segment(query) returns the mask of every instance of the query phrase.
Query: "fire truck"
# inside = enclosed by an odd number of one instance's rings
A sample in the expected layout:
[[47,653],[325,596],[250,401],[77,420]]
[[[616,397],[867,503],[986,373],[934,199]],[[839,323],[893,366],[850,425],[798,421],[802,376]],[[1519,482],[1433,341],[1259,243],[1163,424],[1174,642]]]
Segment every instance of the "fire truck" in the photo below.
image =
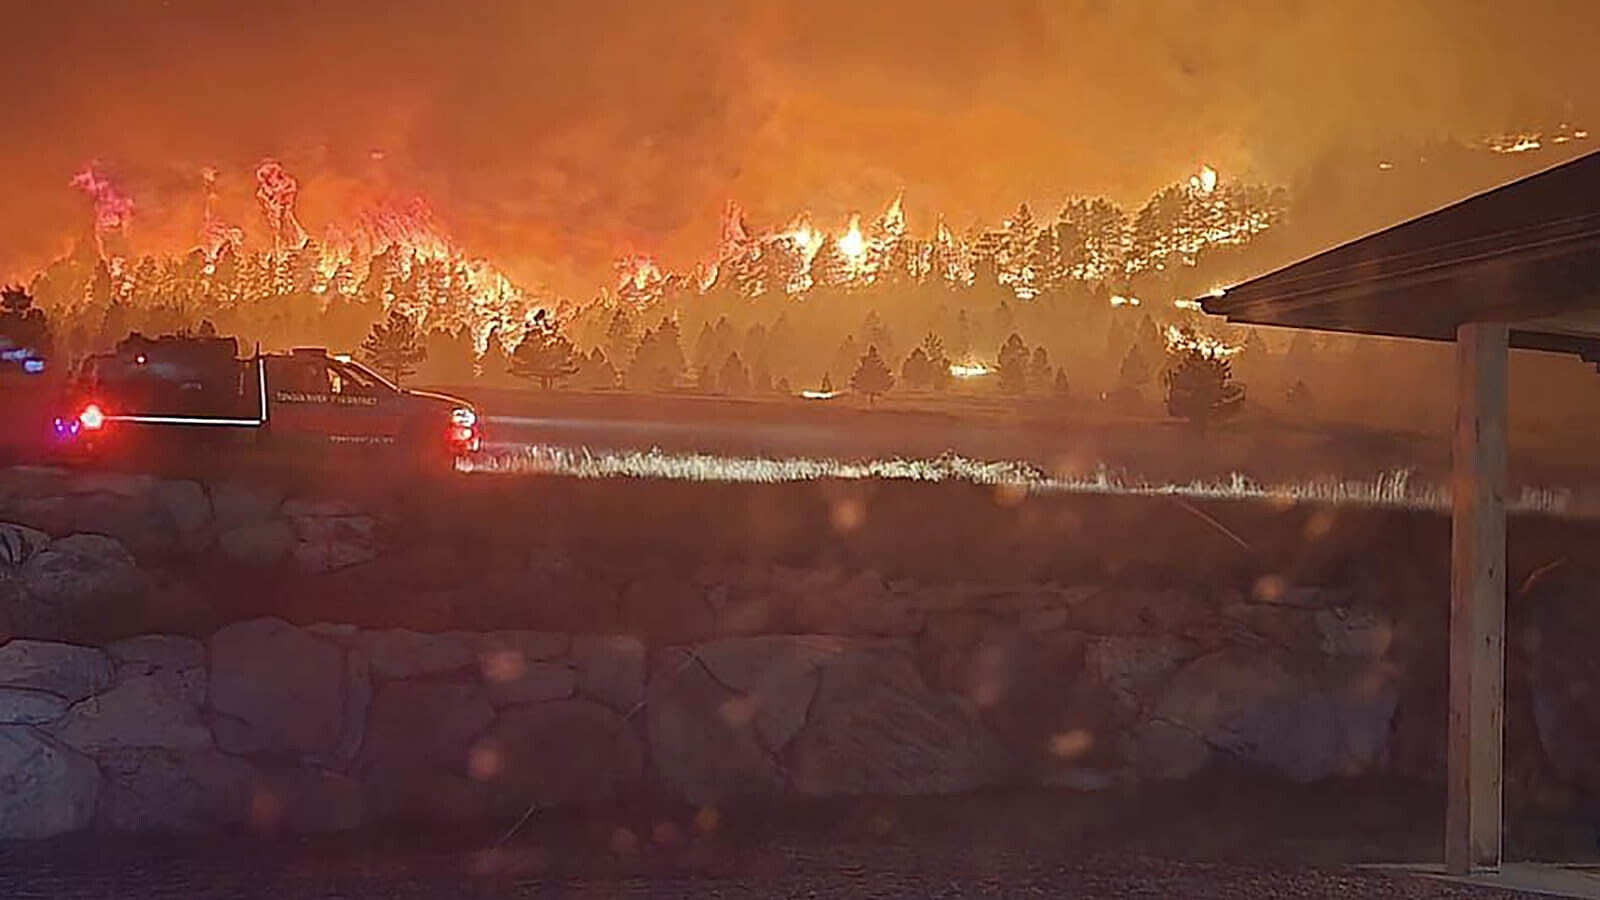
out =
[[94,457],[149,446],[240,444],[320,456],[339,451],[377,451],[412,462],[450,465],[479,448],[479,415],[472,404],[456,397],[401,388],[348,356],[331,354],[324,348],[299,348],[288,352],[241,355],[236,339],[175,336],[149,338],[136,333],[121,341],[112,352],[88,357],[67,384],[65,409],[52,420],[55,442],[66,452]]

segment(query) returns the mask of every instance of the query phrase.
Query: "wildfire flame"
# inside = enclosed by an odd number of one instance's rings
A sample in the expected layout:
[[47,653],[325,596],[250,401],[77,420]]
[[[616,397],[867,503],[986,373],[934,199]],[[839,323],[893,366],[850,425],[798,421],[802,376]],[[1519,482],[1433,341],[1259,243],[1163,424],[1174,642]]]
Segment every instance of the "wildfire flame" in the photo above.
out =
[[275,249],[304,246],[307,235],[294,215],[294,205],[298,192],[298,181],[276,161],[268,159],[260,163],[256,169],[257,187],[256,196],[261,205],[273,232]]
[[202,169],[201,177],[205,192],[205,201],[199,247],[208,259],[208,275],[215,271],[209,268],[225,247],[231,246],[236,252],[244,240],[243,229],[223,222],[216,217],[214,209],[216,197],[216,183],[219,173],[216,168],[208,166]]
[[1193,190],[1203,194],[1210,194],[1217,188],[1219,179],[1217,171],[1207,165],[1203,165],[1200,172],[1190,178],[1190,185]]
[[1181,329],[1175,326],[1169,325],[1164,332],[1168,349],[1174,352],[1197,352],[1202,356],[1209,359],[1217,359],[1230,357],[1242,351],[1242,347],[1228,344],[1218,339],[1187,329]]
[[865,254],[866,243],[860,227],[860,218],[858,214],[852,214],[846,233],[838,239],[837,246],[842,255],[851,260],[858,260]]
[[98,171],[95,163],[90,163],[70,180],[71,185],[80,189],[92,199],[95,218],[94,225],[96,237],[102,256],[107,252],[104,245],[106,237],[115,233],[124,233],[130,224],[134,207],[132,198],[119,191],[109,178]]

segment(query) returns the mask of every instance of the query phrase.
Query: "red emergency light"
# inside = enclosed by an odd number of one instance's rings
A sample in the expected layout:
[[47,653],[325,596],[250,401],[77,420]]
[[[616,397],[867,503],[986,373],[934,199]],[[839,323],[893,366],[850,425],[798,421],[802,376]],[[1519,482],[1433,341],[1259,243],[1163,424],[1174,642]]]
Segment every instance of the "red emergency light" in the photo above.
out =
[[91,402],[84,407],[77,417],[79,424],[84,431],[96,431],[102,429],[106,422],[106,415],[98,404]]

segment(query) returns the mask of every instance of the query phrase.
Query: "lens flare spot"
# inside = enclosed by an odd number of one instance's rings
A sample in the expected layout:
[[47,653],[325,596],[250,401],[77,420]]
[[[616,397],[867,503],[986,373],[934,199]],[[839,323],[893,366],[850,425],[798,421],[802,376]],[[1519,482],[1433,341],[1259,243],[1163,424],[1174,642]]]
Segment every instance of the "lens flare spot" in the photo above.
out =
[[866,516],[866,510],[864,502],[855,498],[846,498],[837,501],[831,506],[830,521],[833,527],[837,532],[845,534],[851,533],[857,530],[864,524]]
[[719,829],[721,822],[721,816],[719,810],[714,807],[707,806],[699,809],[694,816],[693,825],[695,831],[702,835],[714,833]]
[[527,671],[527,663],[523,654],[515,650],[493,650],[483,654],[480,660],[483,678],[488,682],[502,684],[514,682],[523,677]]
[[1087,753],[1094,745],[1094,735],[1086,729],[1075,729],[1057,734],[1050,738],[1050,753],[1059,759],[1068,760],[1075,759]]
[[480,782],[488,782],[496,779],[504,770],[504,755],[498,746],[490,742],[480,742],[469,750],[467,760],[468,775],[474,780]]

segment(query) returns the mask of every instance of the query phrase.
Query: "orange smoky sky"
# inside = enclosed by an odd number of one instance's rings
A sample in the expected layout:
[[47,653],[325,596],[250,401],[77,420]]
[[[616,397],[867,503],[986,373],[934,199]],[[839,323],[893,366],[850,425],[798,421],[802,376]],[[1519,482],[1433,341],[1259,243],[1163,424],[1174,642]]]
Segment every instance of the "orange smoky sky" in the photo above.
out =
[[1023,198],[1050,208],[1070,194],[1104,194],[1130,204],[1207,162],[1226,172],[1281,182],[1331,147],[1434,138],[1465,138],[1563,120],[1593,123],[1599,5],[1591,0],[1405,0],[972,0],[725,0],[535,2],[118,0],[65,3],[0,0],[7,36],[0,88],[8,129],[0,148],[0,277],[17,277],[70,247],[89,225],[89,202],[67,183],[91,159],[133,196],[135,246],[191,241],[202,217],[201,167],[219,169],[217,210],[258,237],[265,226],[252,200],[254,163],[272,156],[301,178],[300,217],[314,234],[380,198],[423,196],[457,242],[524,279],[583,296],[608,277],[611,258],[629,249],[683,264],[705,254],[726,199],[740,199],[755,223],[778,223],[807,208],[829,223],[856,209],[873,214],[903,186],[913,230],[926,230],[937,210],[958,227],[997,218]]

